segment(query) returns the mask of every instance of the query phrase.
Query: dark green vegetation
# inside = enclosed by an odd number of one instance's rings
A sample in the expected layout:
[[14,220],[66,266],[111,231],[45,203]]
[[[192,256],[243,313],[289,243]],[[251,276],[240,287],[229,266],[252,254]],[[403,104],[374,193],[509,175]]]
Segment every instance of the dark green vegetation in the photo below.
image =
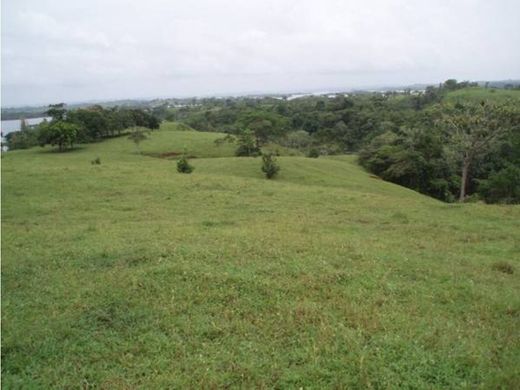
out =
[[[141,129],[140,134],[144,133],[141,128],[154,129],[159,129],[160,120],[146,109],[131,109],[116,107],[106,109],[100,106],[94,106],[73,110],[67,110],[64,104],[60,104],[50,105],[45,114],[51,117],[51,121],[45,121],[34,127],[25,126],[23,119],[20,131],[10,133],[5,136],[9,150],[20,149],[26,149],[38,145],[43,146],[47,145],[58,146],[58,150],[62,151],[73,148],[74,144],[92,142],[122,135],[128,128]],[[131,136],[135,136],[137,131],[133,131]]]
[[267,179],[271,179],[275,177],[278,173],[280,171],[280,167],[275,157],[270,153],[264,153],[262,156],[262,165],[261,169]]
[[[237,144],[218,142],[225,134],[187,131],[185,126],[165,122],[140,145],[142,154],[135,153],[134,145],[124,137],[82,145],[67,153],[56,153],[49,147],[7,152],[2,159],[2,385],[7,388],[335,388],[517,388],[520,380],[520,208],[516,206],[443,203],[370,175],[359,167],[354,156],[321,156],[316,159],[279,147],[281,171],[274,180],[264,180],[260,158],[234,157]],[[190,176],[177,173],[174,165],[182,153],[190,157],[195,170]]]
[[188,174],[192,173],[194,169],[192,165],[190,164],[189,164],[188,160],[185,155],[182,155],[180,159],[177,162],[177,170],[179,173],[183,173]]
[[[357,94],[348,96],[340,95],[333,97],[307,97],[288,101],[271,98],[211,99],[201,100],[199,104],[178,108],[156,107],[156,114],[165,118],[173,118],[201,131],[227,132],[237,145],[236,154],[240,156],[258,156],[264,143],[273,142],[295,149],[310,157],[360,152],[360,164],[382,178],[445,201],[480,199],[490,202],[519,203],[520,182],[509,181],[511,168],[520,166],[520,90],[481,88],[472,83],[449,80],[438,87],[429,87],[423,92],[417,91]],[[500,181],[501,188],[492,194],[487,188]]]

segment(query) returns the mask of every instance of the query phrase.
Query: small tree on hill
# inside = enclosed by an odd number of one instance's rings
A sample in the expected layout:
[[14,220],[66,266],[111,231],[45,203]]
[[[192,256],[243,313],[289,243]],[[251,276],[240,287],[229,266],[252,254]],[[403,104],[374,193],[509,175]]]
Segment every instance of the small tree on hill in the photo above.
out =
[[280,170],[280,167],[277,162],[275,157],[272,154],[268,153],[262,155],[262,165],[261,169],[267,179],[270,179],[276,176]]
[[235,152],[236,156],[250,156],[255,157],[260,154],[260,149],[257,144],[254,136],[253,132],[249,130],[245,130],[239,135],[237,140],[238,144],[238,147]]
[[177,162],[177,171],[180,173],[184,173],[189,174],[193,172],[194,168],[192,165],[190,165],[185,155],[183,155]]
[[134,127],[131,131],[131,132],[128,138],[129,140],[133,141],[139,154],[141,153],[140,147],[140,143],[148,139],[147,135],[148,131],[148,130],[142,127]]

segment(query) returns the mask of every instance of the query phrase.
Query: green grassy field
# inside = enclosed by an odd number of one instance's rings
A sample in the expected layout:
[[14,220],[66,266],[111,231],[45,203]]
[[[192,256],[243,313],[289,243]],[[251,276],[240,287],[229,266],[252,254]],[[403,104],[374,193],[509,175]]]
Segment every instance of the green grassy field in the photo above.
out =
[[[142,145],[143,155],[136,154],[134,144],[121,137],[61,154],[40,148],[6,153],[2,159],[2,379],[3,388],[102,388],[106,389],[199,388],[514,388],[520,385],[520,207],[473,204],[445,204],[370,176],[356,164],[354,155],[328,158],[278,157],[282,170],[276,179],[268,182],[261,175],[259,158],[234,158],[232,145],[215,146],[213,140],[223,135],[176,130],[176,125],[166,124]],[[198,158],[191,160],[196,169],[190,176],[176,173],[175,160],[153,156],[183,151]],[[101,166],[89,163],[100,156]]]
[[446,99],[451,102],[465,102],[469,101],[478,102],[483,100],[488,101],[493,101],[497,103],[503,102],[508,100],[519,101],[520,103],[520,90],[514,90],[498,89],[478,87],[472,87],[470,88],[465,88],[451,92],[447,95]]

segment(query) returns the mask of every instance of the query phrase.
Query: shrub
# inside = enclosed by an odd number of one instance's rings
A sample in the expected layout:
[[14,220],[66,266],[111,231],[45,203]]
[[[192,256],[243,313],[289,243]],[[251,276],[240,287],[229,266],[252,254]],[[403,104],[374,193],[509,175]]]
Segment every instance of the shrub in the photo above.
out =
[[308,153],[307,156],[310,158],[318,158],[320,154],[319,150],[316,148],[311,148]]
[[186,156],[183,155],[177,162],[177,170],[179,173],[183,173],[190,174],[194,169],[195,168],[191,165],[189,163],[186,157]]
[[99,157],[97,157],[93,160],[91,160],[91,164],[94,165],[100,165],[101,163],[101,161]]
[[272,154],[264,154],[263,153],[262,158],[263,161],[261,170],[265,175],[267,179],[270,179],[277,175],[280,169],[280,167],[277,162],[275,158]]

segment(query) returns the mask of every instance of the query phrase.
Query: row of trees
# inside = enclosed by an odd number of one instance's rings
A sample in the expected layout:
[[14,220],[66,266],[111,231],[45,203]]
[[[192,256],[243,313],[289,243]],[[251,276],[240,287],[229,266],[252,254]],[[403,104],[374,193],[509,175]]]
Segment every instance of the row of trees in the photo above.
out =
[[23,149],[38,145],[43,146],[48,145],[57,146],[60,152],[73,147],[74,144],[98,141],[102,139],[121,135],[128,129],[132,127],[144,127],[150,129],[159,129],[160,119],[145,109],[135,109],[114,107],[107,109],[97,105],[86,108],[71,110],[67,110],[64,103],[49,106],[46,115],[50,117],[49,121],[45,120],[36,127],[28,127],[23,119],[20,131],[9,133],[6,138],[9,149]]

